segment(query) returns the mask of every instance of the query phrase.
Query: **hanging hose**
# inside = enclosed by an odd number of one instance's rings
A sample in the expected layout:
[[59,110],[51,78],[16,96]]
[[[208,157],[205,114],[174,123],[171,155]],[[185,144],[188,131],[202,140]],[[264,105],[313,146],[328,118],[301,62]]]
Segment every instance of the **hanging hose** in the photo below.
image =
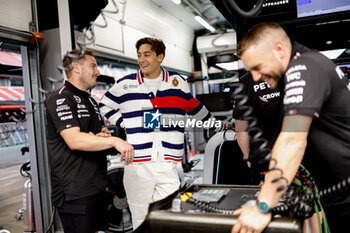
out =
[[235,0],[224,0],[223,3],[227,9],[228,9],[232,12],[236,13],[239,17],[244,18],[253,18],[257,16],[258,16],[262,9],[262,6],[264,2],[264,0],[258,0],[251,10],[247,11],[242,10],[237,4]]

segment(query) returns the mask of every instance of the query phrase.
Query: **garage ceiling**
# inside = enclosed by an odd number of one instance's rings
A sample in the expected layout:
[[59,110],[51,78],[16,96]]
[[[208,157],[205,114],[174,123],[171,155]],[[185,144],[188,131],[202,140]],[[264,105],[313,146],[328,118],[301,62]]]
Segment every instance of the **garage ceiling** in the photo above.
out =
[[177,5],[171,0],[150,0],[160,8],[166,11],[175,17],[180,21],[184,23],[194,30],[198,30],[205,29],[201,24],[197,22],[194,18],[195,15],[199,15],[208,22],[212,23],[217,25],[215,26],[225,26],[229,27],[227,21],[223,15],[217,10],[213,3],[209,0],[181,0],[181,4]]
[[[344,48],[346,52],[341,57],[342,61],[346,62],[350,62],[350,49],[350,11],[341,12],[309,17],[297,18],[296,1],[302,1],[300,0],[264,0],[264,4],[262,10],[259,15],[251,18],[243,18],[234,12],[230,11],[225,4],[225,2],[233,0],[211,0],[228,21],[234,22],[234,26],[237,32],[238,40],[242,37],[247,30],[253,25],[260,22],[272,21],[281,24],[286,30],[292,39],[309,47],[321,51]],[[243,10],[249,10],[256,4],[257,0],[234,0]]]
[[[228,9],[226,1],[235,1],[241,9],[247,11],[251,9],[259,0],[183,0],[180,5],[173,4],[172,0],[150,0],[161,8],[169,12],[195,30],[200,30],[204,28],[193,18],[193,14],[201,14],[209,21],[214,18],[219,19],[215,21],[216,28],[221,27],[232,28],[236,30],[238,39],[239,40],[251,26],[259,22],[270,21],[276,22],[282,25],[286,30],[292,39],[309,47],[321,51],[343,48],[347,50],[340,56],[341,62],[350,62],[350,11],[303,18],[297,18],[296,0],[264,0],[263,8],[259,15],[251,18],[242,18],[236,13]],[[208,7],[211,2],[215,7]]]

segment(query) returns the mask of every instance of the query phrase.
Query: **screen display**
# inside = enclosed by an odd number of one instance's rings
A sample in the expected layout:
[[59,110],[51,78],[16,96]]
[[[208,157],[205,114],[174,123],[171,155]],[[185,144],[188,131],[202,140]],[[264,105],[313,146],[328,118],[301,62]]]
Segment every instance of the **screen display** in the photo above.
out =
[[350,10],[350,1],[348,0],[296,0],[297,8],[297,14],[298,18],[313,16],[337,12],[346,11]]
[[346,78],[348,78],[350,84],[350,74],[349,76],[350,72],[350,64],[345,64],[343,65],[338,65],[338,66],[342,71],[344,74]]

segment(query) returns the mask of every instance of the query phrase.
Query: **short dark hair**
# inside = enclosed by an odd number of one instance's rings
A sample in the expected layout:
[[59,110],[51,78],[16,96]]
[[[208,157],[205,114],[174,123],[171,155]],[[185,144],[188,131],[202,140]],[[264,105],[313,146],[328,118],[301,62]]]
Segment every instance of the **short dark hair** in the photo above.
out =
[[150,44],[153,51],[155,51],[157,56],[161,54],[164,54],[165,57],[165,53],[166,47],[163,41],[159,39],[147,37],[143,38],[142,38],[137,41],[135,46],[138,52],[140,46],[143,44]]
[[[62,60],[62,67],[66,69],[65,70],[67,78],[70,77],[72,68],[73,68],[72,65],[74,62],[81,62],[85,60],[85,55],[89,55],[93,57],[94,57],[94,51],[89,49],[83,50],[77,49],[75,49],[71,51],[68,51],[65,55]],[[84,54],[84,56],[80,56],[83,54]]]
[[286,36],[284,29],[278,24],[273,22],[262,22],[251,27],[241,40],[239,42],[237,45],[237,57],[241,57],[246,50],[252,45],[256,44],[266,36],[272,31],[283,31]]

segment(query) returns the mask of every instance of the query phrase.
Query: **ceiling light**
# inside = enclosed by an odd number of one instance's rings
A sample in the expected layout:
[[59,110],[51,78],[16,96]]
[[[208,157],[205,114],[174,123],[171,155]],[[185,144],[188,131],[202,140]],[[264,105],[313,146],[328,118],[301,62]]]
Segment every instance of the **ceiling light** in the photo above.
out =
[[346,49],[337,49],[333,50],[321,51],[319,52],[326,56],[330,59],[335,59],[341,55],[345,50]]
[[332,44],[332,41],[326,41],[327,46],[328,45]]
[[181,4],[181,0],[171,0],[177,5]]
[[194,16],[195,19],[203,26],[207,29],[211,31],[212,32],[216,31],[215,30],[215,28],[213,27],[207,22],[202,18],[199,16]]

